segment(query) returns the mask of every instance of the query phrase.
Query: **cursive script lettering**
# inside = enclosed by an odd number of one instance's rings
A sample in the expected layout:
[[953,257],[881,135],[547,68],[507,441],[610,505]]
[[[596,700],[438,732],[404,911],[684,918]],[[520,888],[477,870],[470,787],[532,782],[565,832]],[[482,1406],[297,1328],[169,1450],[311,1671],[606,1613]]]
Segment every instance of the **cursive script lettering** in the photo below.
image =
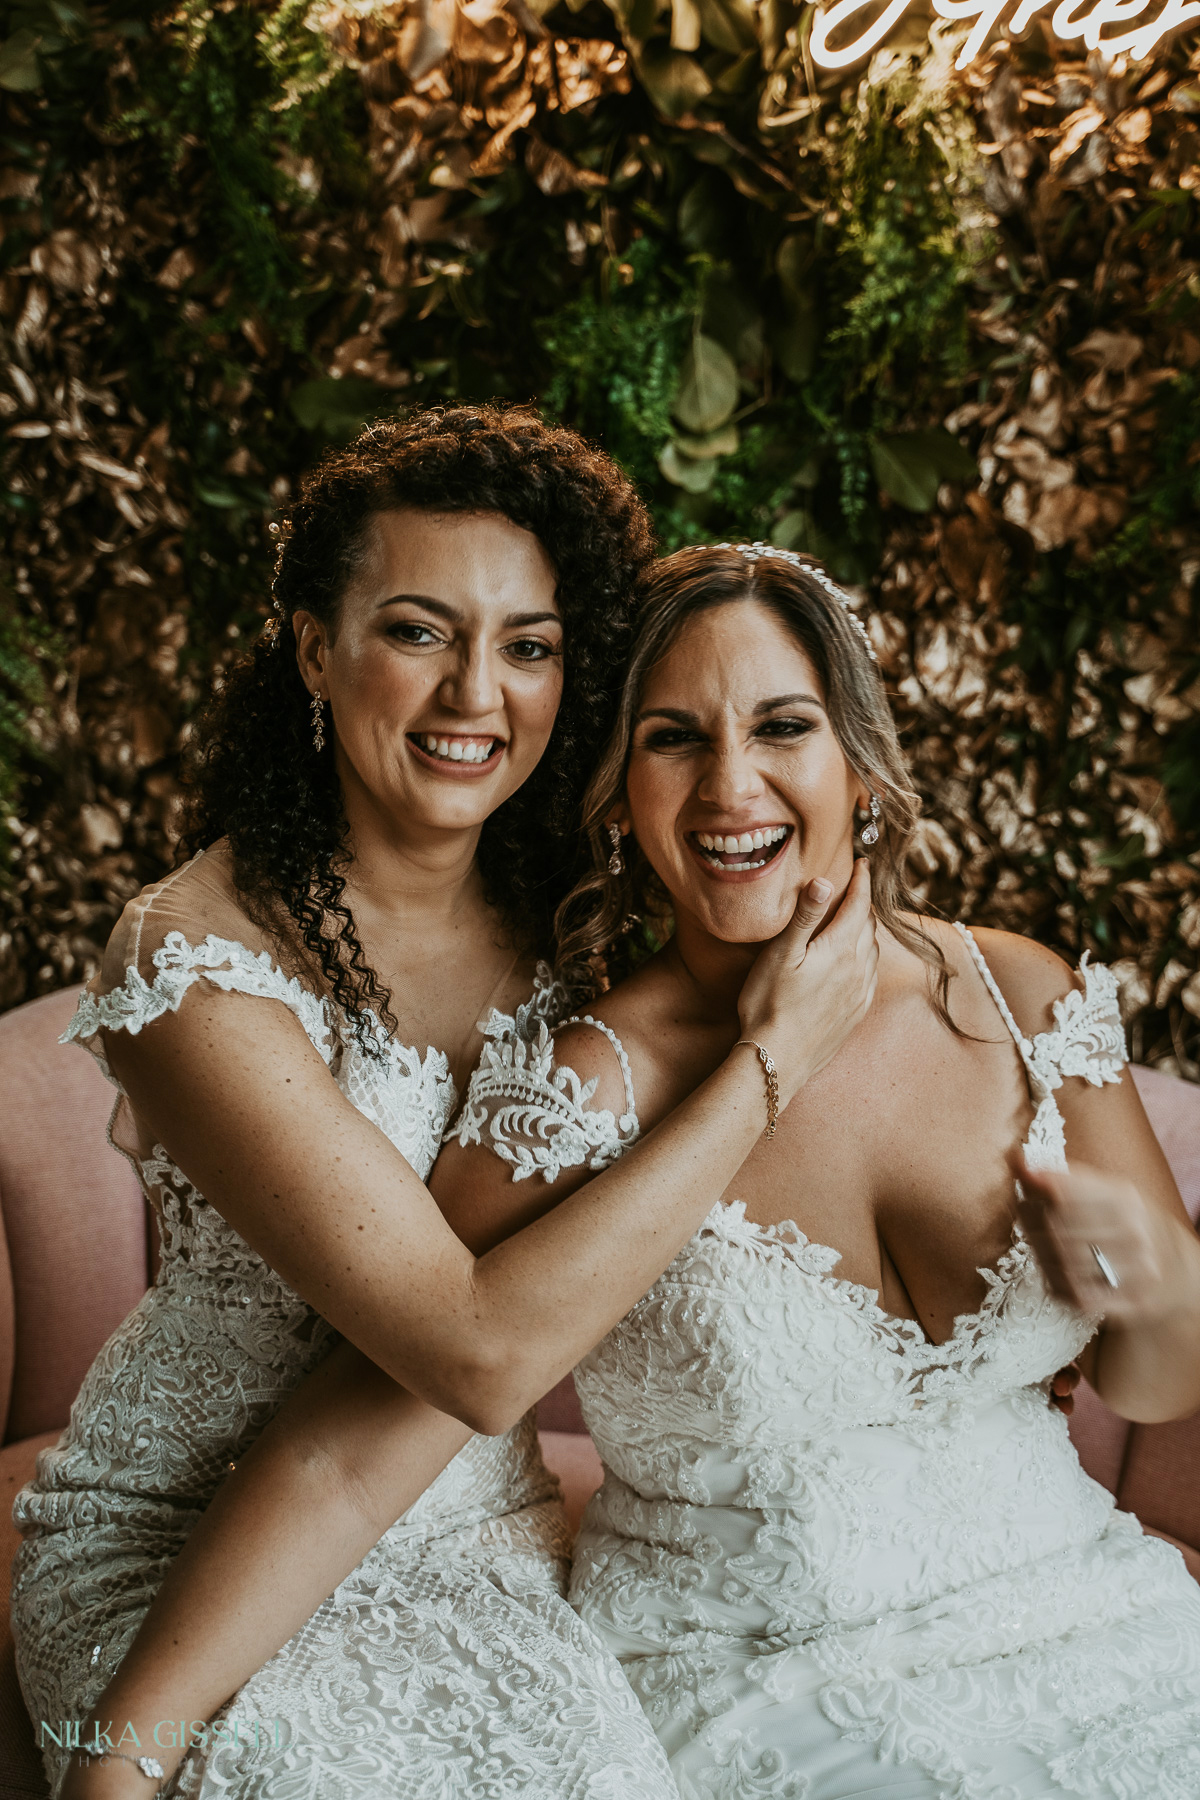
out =
[[[1111,55],[1124,53],[1137,62],[1149,58],[1156,44],[1168,33],[1200,17],[1200,0],[1115,0],[1017,0],[1007,26],[1013,36],[1025,31],[1037,15],[1055,7],[1049,21],[1052,34],[1064,41],[1081,39],[1088,49]],[[891,0],[877,13],[878,0],[839,0],[827,10],[818,6],[809,41],[813,61],[825,68],[843,68],[861,60],[880,44],[908,10],[911,0]],[[975,21],[955,62],[960,69],[976,58],[1014,0],[932,0],[934,11],[945,21]],[[861,24],[863,14],[870,18],[858,35],[835,46],[831,40],[854,22]],[[1136,20],[1141,22],[1123,31],[1118,28]]]

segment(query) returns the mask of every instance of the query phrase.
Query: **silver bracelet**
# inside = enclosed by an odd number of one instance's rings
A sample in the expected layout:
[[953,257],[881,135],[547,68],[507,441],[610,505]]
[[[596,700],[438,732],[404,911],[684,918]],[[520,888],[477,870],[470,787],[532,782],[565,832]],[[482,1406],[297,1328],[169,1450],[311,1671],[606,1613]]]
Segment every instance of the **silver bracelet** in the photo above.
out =
[[82,1746],[75,1754],[87,1757],[89,1761],[123,1760],[134,1766],[148,1779],[165,1780],[165,1771],[159,1759],[149,1756],[133,1756],[104,1747],[92,1750]]

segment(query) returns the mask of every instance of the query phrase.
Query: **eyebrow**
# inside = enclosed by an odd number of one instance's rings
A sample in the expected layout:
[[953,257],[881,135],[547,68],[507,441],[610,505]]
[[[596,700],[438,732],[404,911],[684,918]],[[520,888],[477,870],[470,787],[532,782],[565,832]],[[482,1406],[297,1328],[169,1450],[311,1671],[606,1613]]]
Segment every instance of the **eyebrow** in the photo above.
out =
[[[396,604],[409,603],[417,605],[452,623],[461,621],[463,616],[460,610],[445,602],[426,595],[411,593],[399,593],[379,602],[377,611]],[[504,629],[529,626],[545,622],[562,623],[561,616],[553,611],[511,613],[501,622]]]
[[[823,703],[814,695],[807,693],[798,693],[777,697],[761,702],[753,709],[753,717],[760,717],[785,707],[800,704],[811,704],[824,712]],[[651,708],[638,713],[635,723],[639,724],[653,718],[667,719],[682,724],[694,724],[698,716],[690,711],[667,708]]]

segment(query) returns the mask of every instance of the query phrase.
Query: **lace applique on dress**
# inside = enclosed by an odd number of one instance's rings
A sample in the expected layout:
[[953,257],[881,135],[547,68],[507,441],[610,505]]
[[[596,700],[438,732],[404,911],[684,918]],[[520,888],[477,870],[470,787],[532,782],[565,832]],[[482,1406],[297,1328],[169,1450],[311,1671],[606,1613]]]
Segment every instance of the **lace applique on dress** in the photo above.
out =
[[221,989],[281,1000],[296,1015],[311,1040],[329,1061],[330,1031],[325,1004],[297,979],[285,976],[266,951],[255,953],[239,942],[208,935],[199,946],[189,944],[180,930],[168,931],[162,946],[153,952],[152,961],[157,974],[149,984],[134,965],[129,967],[122,985],[103,995],[82,992],[75,1015],[60,1041],[89,1041],[101,1030],[128,1030],[133,1036],[168,1011],[177,1011],[186,993],[203,976]]
[[1094,1086],[1119,1082],[1127,1056],[1116,978],[1106,965],[1092,965],[1085,951],[1077,971],[1084,981],[1083,990],[1073,989],[1053,1004],[1054,1028],[1028,1039],[1018,1026],[970,930],[959,922],[954,923],[1016,1044],[1025,1065],[1036,1110],[1024,1151],[1032,1169],[1058,1169],[1066,1165],[1066,1148],[1062,1117],[1053,1095],[1067,1076],[1078,1076]]
[[[580,1612],[615,1648],[690,1800],[759,1800],[760,1795],[923,1792],[950,1800],[1015,1800],[1018,1794],[1193,1800],[1200,1791],[1200,1595],[1177,1553],[1142,1532],[1080,1468],[1062,1416],[1047,1404],[1048,1379],[1089,1339],[1096,1323],[1055,1299],[1021,1238],[984,1274],[984,1299],[935,1345],[915,1322],[886,1314],[872,1290],[837,1278],[838,1254],[787,1223],[766,1227],[747,1220],[743,1204],[718,1203],[660,1280],[575,1371],[582,1406],[607,1472],[576,1543],[571,1594]],[[529,1174],[565,1167],[556,1133],[602,1167],[623,1148],[618,1120],[589,1111],[587,1084],[555,1058],[544,1030],[524,1057],[509,1038],[475,1092],[477,1137]],[[1031,1161],[1062,1164],[1065,1143],[1055,1094],[1070,1073],[1096,1084],[1119,1079],[1125,1052],[1109,972],[1083,965],[1081,989],[1057,1003],[1052,1030],[1026,1040],[1000,1005],[1028,1072],[1036,1114],[1026,1149]]]
[[[226,1728],[162,1790],[174,1800],[380,1800],[524,1800],[536,1794],[664,1800],[674,1792],[662,1753],[618,1666],[564,1600],[567,1542],[556,1483],[542,1463],[533,1413],[503,1436],[475,1436],[299,1631],[224,1707],[215,1722]],[[16,1558],[12,1616],[22,1686],[33,1718],[82,1718],[121,1662],[162,1576],[224,1478],[286,1398],[337,1339],[331,1327],[237,1233],[142,1127],[117,1083],[129,1155],[159,1214],[162,1250],[160,1275],[90,1368],[60,1443],[40,1453],[37,1476],[18,1496],[13,1514],[26,1539]],[[170,931],[152,957],[141,946],[144,904],[130,958],[111,958],[123,979],[105,995],[85,994],[68,1034],[98,1055],[104,1031],[139,1031],[178,1004],[195,981],[286,1003],[297,1016],[346,1098],[388,1137],[422,1179],[429,1174],[456,1096],[445,1054],[390,1041],[375,1020],[384,1057],[368,1056],[336,1010],[246,945],[226,936]],[[267,1752],[227,1729],[234,1720],[278,1720],[284,1741]],[[528,1030],[557,999],[546,979],[518,1015]],[[53,1794],[63,1779],[66,1757],[49,1743],[43,1752]]]
[[606,1167],[635,1142],[640,1133],[634,1102],[631,1075],[625,1050],[609,1027],[589,1014],[567,1018],[562,1024],[588,1024],[608,1037],[621,1065],[627,1107],[618,1119],[611,1110],[590,1107],[599,1079],[582,1082],[570,1067],[555,1063],[555,1043],[543,1013],[535,1017],[527,1006],[514,1019],[494,1011],[480,1027],[486,1041],[483,1056],[470,1081],[464,1105],[448,1136],[464,1147],[483,1144],[486,1126],[488,1148],[513,1168],[514,1182],[539,1174],[550,1184],[566,1169],[584,1166],[596,1172]]

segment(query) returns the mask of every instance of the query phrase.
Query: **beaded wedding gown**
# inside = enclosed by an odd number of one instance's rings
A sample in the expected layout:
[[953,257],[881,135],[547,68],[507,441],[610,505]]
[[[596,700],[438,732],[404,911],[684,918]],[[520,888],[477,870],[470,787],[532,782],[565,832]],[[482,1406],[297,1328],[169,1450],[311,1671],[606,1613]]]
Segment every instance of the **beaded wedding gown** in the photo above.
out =
[[[836,1278],[837,1251],[810,1241],[792,1224],[756,1226],[740,1204],[718,1205],[648,1294],[575,1371],[583,1412],[606,1469],[576,1544],[570,1597],[584,1619],[617,1654],[667,1753],[684,1800],[1030,1800],[1067,1795],[1123,1800],[1196,1800],[1200,1793],[1200,1592],[1175,1549],[1150,1536],[1080,1469],[1063,1416],[1048,1404],[1048,1379],[1082,1350],[1097,1324],[1053,1298],[1021,1237],[987,1276],[986,1302],[935,1346],[915,1322],[888,1316],[871,1290]],[[590,1108],[591,1086],[555,1059],[544,1021],[526,1043],[496,1020],[459,1124],[460,1141],[488,1143],[521,1177],[610,1164],[639,1136],[629,1065],[611,1031],[627,1084],[624,1116]],[[1062,1167],[1066,1144],[1055,1092],[1065,1080],[1118,1081],[1125,1051],[1111,972],[1084,964],[1081,987],[1055,1006],[1055,1030],[1024,1039],[968,932],[969,950],[1018,1045],[1037,1107],[1026,1149],[1032,1166]]]
[[[556,1483],[542,1463],[532,1413],[503,1437],[475,1437],[295,1637],[233,1698],[216,1721],[230,1739],[191,1756],[163,1793],[209,1800],[667,1800],[675,1793],[662,1754],[615,1661],[564,1600],[569,1541]],[[95,1359],[58,1445],[40,1455],[36,1480],[19,1494],[13,1513],[26,1538],[16,1558],[12,1616],[22,1688],[33,1720],[81,1720],[122,1659],[162,1578],[221,1481],[289,1393],[337,1340],[330,1327],[245,1244],[143,1131],[123,1094],[114,1111],[112,1140],[130,1156],[161,1222],[162,1264],[156,1283]],[[218,848],[142,895],[122,915],[94,990],[84,995],[69,1033],[104,1062],[99,1031],[140,1031],[180,1003],[196,981],[284,1005],[295,1015],[345,1093],[425,1177],[458,1101],[445,1055],[388,1042],[385,1062],[367,1057],[318,994],[281,969],[232,898],[225,857]],[[66,1761],[46,1739],[46,1767],[55,1793]]]

